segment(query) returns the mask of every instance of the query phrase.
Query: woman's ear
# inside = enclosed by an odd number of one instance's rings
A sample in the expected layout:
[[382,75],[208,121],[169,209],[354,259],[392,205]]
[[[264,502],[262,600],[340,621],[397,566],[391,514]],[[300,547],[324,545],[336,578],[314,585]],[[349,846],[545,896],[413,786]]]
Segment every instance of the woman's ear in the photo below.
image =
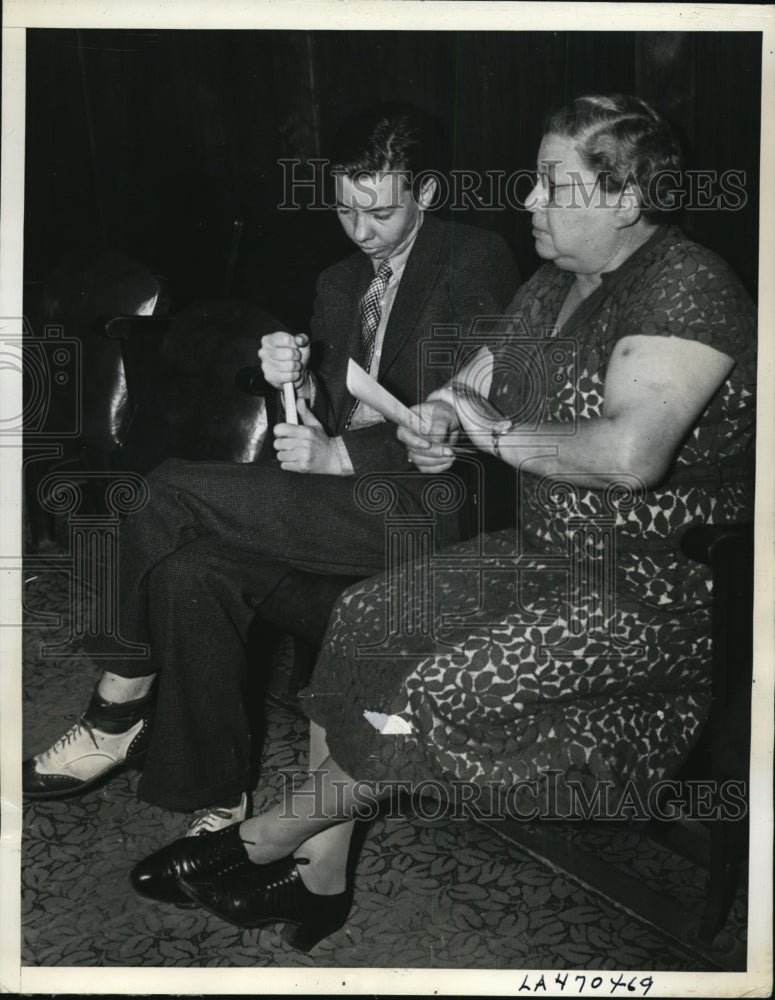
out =
[[641,203],[638,191],[632,184],[628,184],[618,193],[615,209],[617,216],[617,220],[621,228],[625,228],[635,224],[641,218]]

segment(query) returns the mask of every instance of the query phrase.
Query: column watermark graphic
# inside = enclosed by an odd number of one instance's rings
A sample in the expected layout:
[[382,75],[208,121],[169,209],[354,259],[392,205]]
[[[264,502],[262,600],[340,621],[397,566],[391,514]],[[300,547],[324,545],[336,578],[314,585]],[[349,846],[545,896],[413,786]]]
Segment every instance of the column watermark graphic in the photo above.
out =
[[[23,450],[22,469],[23,493],[23,518],[21,565],[4,555],[3,562],[11,568],[23,569],[28,583],[52,575],[66,576],[68,599],[64,613],[29,607],[22,587],[22,620],[2,623],[7,626],[50,629],[65,637],[40,644],[39,656],[63,659],[83,657],[82,640],[89,640],[89,656],[97,661],[115,658],[148,658],[147,646],[126,641],[121,635],[119,617],[119,526],[122,518],[143,508],[150,498],[146,478],[130,470],[94,469],[79,461],[78,452],[84,431],[84,352],[80,338],[68,337],[62,324],[46,324],[39,336],[25,319],[3,322],[4,329],[21,329],[21,336],[5,336],[0,343],[0,365],[22,379],[22,405],[18,412],[3,411],[0,420],[0,446]],[[56,530],[57,538],[40,548],[31,537],[33,519],[47,517]]]
[[[359,647],[358,654],[368,652],[372,656],[394,656],[394,640],[404,637],[423,637],[432,642],[444,642],[434,631],[434,592],[432,566],[436,555],[438,515],[452,515],[461,508],[466,498],[466,486],[458,475],[447,475],[430,478],[416,472],[406,472],[391,475],[371,474],[361,477],[356,486],[355,497],[361,508],[371,513],[384,515],[386,564],[388,568],[388,594],[385,633],[378,642]],[[419,476],[423,484],[421,494],[422,512],[402,510],[399,490],[402,482],[417,481]],[[392,569],[405,566],[405,572],[394,573]]]
[[[121,557],[118,541],[119,517],[141,510],[148,503],[150,495],[147,483],[140,474],[129,472],[116,473],[85,470],[77,474],[53,472],[43,478],[39,488],[38,499],[44,509],[68,516],[69,549],[57,563],[57,569],[65,568],[69,577],[70,595],[69,636],[57,643],[44,644],[41,651],[43,656],[78,657],[82,655],[78,644],[85,639],[90,641],[90,657],[104,661],[114,658],[148,658],[148,645],[126,641],[119,633],[119,561]],[[84,507],[86,485],[98,488],[103,493],[105,512],[96,513]]]

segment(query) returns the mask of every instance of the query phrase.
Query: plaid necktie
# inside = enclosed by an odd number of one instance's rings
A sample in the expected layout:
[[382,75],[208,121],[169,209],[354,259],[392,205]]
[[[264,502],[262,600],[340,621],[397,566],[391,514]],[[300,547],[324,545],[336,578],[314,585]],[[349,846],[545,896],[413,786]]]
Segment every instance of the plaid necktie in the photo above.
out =
[[392,270],[389,261],[382,261],[376,273],[359,304],[359,314],[361,323],[363,358],[363,368],[369,373],[373,357],[377,329],[380,321],[382,300],[392,274]]

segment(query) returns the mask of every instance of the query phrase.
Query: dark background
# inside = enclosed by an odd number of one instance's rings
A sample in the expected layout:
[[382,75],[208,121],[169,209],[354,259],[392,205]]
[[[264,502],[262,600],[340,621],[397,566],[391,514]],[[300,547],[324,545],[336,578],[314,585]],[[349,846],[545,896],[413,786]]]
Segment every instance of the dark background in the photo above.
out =
[[[326,138],[347,114],[374,100],[409,100],[440,116],[451,133],[455,167],[512,171],[533,167],[545,111],[572,95],[593,90],[633,92],[658,104],[683,134],[690,168],[746,171],[748,203],[741,211],[688,212],[683,224],[691,236],[725,256],[754,295],[757,275],[761,36],[757,33],[185,31],[36,29],[28,31],[25,224],[25,280],[40,283],[64,252],[89,245],[126,251],[165,278],[173,310],[196,298],[226,294],[265,306],[290,325],[303,330],[308,322],[316,273],[351,250],[332,212],[277,211],[282,196],[279,157],[325,156]],[[510,210],[466,213],[466,221],[500,231],[513,248],[525,277],[539,265],[531,245],[529,213]],[[235,219],[243,223],[238,247],[234,247]],[[227,260],[238,249],[229,287]]]

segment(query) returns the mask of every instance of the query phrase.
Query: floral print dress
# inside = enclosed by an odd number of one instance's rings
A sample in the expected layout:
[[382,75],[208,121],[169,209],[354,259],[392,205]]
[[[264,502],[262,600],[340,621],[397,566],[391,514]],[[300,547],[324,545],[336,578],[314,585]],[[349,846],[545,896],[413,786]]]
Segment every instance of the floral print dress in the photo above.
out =
[[[375,781],[462,782],[504,790],[517,788],[531,802],[551,785],[555,804],[569,808],[571,787],[591,794],[602,785],[618,791],[633,785],[642,795],[681,764],[698,735],[709,708],[710,662],[710,573],[680,554],[680,535],[691,523],[740,521],[752,517],[756,330],[753,304],[725,263],[671,227],[662,227],[581,304],[559,333],[552,326],[574,276],[547,263],[522,287],[510,307],[510,333],[496,349],[490,401],[503,415],[525,417],[526,377],[542,366],[541,415],[572,430],[577,420],[601,415],[606,363],[617,340],[632,333],[695,339],[733,357],[736,365],[681,446],[663,483],[648,489],[633,476],[617,476],[607,489],[589,489],[572,481],[517,472],[516,527],[477,538],[346,590],[337,603],[304,705],[310,717],[325,727],[331,756],[351,777]],[[363,710],[399,717],[401,732],[381,733]]]

